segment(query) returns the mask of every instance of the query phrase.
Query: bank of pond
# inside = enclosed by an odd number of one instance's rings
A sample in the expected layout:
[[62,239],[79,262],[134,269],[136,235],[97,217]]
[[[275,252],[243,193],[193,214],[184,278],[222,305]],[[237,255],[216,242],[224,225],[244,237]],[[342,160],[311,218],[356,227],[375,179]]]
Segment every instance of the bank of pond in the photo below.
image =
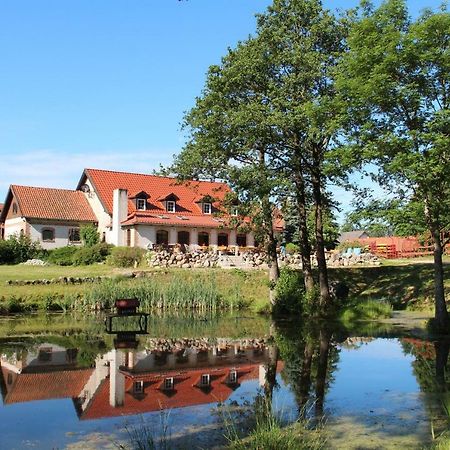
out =
[[149,316],[148,333],[125,345],[114,335],[105,333],[104,313],[22,314],[0,318],[0,385],[2,396],[0,411],[0,432],[2,448],[24,448],[31,444],[36,448],[136,448],[145,441],[147,448],[283,448],[287,449],[316,448],[446,448],[450,421],[450,337],[430,336],[426,329],[410,321],[406,312],[398,315],[395,322],[363,322],[349,326],[342,322],[289,319],[276,320],[242,311],[227,312],[197,311],[173,313],[160,311]]
[[[237,269],[186,270],[182,269],[164,270],[109,271],[103,266],[93,267],[91,271],[82,268],[10,266],[0,269],[0,282],[3,286],[0,292],[0,314],[36,311],[89,311],[109,309],[118,297],[138,297],[144,309],[166,309],[171,310],[194,309],[200,311],[210,311],[248,309],[257,312],[270,312],[269,287],[266,272],[259,270],[246,271]],[[432,268],[428,263],[404,266],[368,267],[329,270],[332,282],[346,285],[349,289],[349,298],[358,300],[375,300],[390,305],[395,309],[431,308],[433,304],[432,293]],[[283,270],[279,284],[280,296],[288,295],[287,303],[289,308],[298,306],[302,288],[301,275],[296,270]],[[346,306],[340,301],[334,304],[339,308]]]

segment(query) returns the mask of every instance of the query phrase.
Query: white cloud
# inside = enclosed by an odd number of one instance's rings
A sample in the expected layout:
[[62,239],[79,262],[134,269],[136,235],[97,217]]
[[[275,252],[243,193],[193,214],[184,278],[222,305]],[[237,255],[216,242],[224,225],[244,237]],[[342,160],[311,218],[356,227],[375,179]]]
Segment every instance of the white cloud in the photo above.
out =
[[170,163],[175,150],[171,151],[140,150],[132,151],[113,151],[106,153],[96,153],[92,152],[67,154],[56,150],[38,150],[25,153],[2,155],[0,166],[0,203],[5,198],[9,185],[13,184],[74,189],[76,186],[84,168],[94,168],[145,173],[150,173],[162,164],[166,165]]

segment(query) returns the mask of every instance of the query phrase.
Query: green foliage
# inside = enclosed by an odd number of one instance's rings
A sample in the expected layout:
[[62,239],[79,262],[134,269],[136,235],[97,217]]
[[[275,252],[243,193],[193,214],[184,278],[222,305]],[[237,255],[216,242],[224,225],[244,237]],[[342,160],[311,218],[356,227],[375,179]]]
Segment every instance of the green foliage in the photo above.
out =
[[[368,2],[363,5],[360,16],[354,21],[348,39],[348,50],[343,57],[338,68],[337,86],[347,109],[348,124],[347,128],[348,142],[346,156],[357,167],[369,162],[376,164],[375,177],[384,185],[400,196],[405,195],[422,206],[426,223],[436,246],[442,246],[441,232],[450,228],[450,160],[448,131],[450,124],[450,86],[448,75],[450,68],[450,54],[448,50],[448,37],[450,33],[450,15],[445,6],[437,13],[426,12],[415,21],[410,20],[405,0],[387,0],[375,10]],[[443,291],[442,261],[436,253],[435,270],[435,299],[437,318],[441,327],[445,329],[449,322]]]
[[299,247],[297,244],[290,242],[287,244],[286,245],[286,252],[287,254],[291,254],[298,253],[299,251]]
[[287,268],[283,268],[276,285],[276,303],[274,309],[275,314],[295,313],[308,315],[315,313],[315,304],[317,303],[318,293],[315,289],[310,292],[305,292],[303,277],[302,273],[297,270]]
[[369,299],[364,301],[354,301],[346,306],[341,312],[340,319],[344,324],[346,323],[350,324],[356,321],[363,321],[381,319],[390,317],[393,309],[391,304],[384,300],[373,300]]
[[91,247],[99,243],[100,241],[100,235],[97,230],[97,226],[96,228],[93,224],[90,224],[86,225],[82,225],[80,228],[80,237],[85,247]]
[[73,264],[73,257],[79,248],[75,246],[67,246],[63,247],[57,248],[56,249],[49,251],[48,258],[47,256],[47,261],[53,264],[64,266],[69,266]]
[[190,280],[181,279],[177,277],[173,277],[164,284],[154,278],[139,280],[134,280],[130,283],[113,280],[109,280],[94,286],[85,295],[80,305],[86,309],[107,309],[112,307],[117,298],[139,298],[142,308],[149,310],[154,309],[169,309],[173,310],[188,309],[210,311],[225,309],[241,308],[244,304],[240,299],[232,298],[224,299],[218,289],[217,283],[214,277],[206,279],[200,275]]
[[41,247],[39,243],[30,239],[29,237],[22,235],[12,235],[6,240],[0,241],[0,264],[16,264],[27,261],[29,259],[44,257],[46,253]]
[[104,243],[98,243],[94,245],[78,248],[72,257],[72,263],[75,265],[88,265],[105,261],[108,255],[110,254],[112,247],[111,245]]
[[139,264],[142,260],[145,253],[146,253],[144,249],[137,247],[113,247],[110,255],[107,259],[107,262],[111,265],[117,267],[131,267]]
[[406,201],[402,201],[398,199],[394,199],[384,200],[374,199],[356,208],[347,214],[342,231],[351,231],[357,229],[366,230],[371,237],[377,237],[394,235],[399,236],[412,236],[423,235],[427,229],[424,213],[424,205],[417,201],[412,200]]

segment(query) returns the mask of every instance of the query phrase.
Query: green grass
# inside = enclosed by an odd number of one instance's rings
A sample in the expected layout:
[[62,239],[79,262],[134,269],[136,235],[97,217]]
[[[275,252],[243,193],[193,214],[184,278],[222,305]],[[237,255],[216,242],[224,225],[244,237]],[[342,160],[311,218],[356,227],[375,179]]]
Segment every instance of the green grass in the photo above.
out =
[[[410,259],[408,260],[388,260],[378,267],[329,268],[330,279],[344,281],[350,288],[351,297],[360,300],[385,298],[397,309],[429,309],[433,307],[433,266],[425,259]],[[63,309],[75,298],[84,297],[94,286],[88,283],[80,285],[65,285],[61,284],[14,286],[6,285],[5,281],[10,280],[51,279],[63,276],[82,277],[106,275],[107,276],[119,276],[131,269],[116,269],[106,265],[99,265],[72,267],[48,266],[49,267],[15,265],[17,266],[0,266],[0,305],[9,310],[15,310],[17,303],[28,305],[29,310]],[[151,274],[150,278],[163,288],[169,288],[168,296],[177,297],[181,288],[204,279],[206,284],[213,277],[217,293],[227,304],[244,302],[254,311],[268,311],[268,291],[267,272],[258,270],[246,271],[235,269],[230,270],[212,269],[172,269],[162,270],[144,269]],[[447,294],[450,294],[450,278],[445,281]],[[177,287],[172,281],[175,277],[181,284]],[[59,298],[68,300],[58,306]],[[139,281],[133,279],[131,283]]]
[[[3,311],[16,312],[39,310],[63,310],[70,309],[70,304],[77,302],[84,306],[97,302],[111,304],[112,300],[120,296],[139,296],[148,307],[155,307],[159,301],[161,307],[190,307],[197,302],[200,309],[214,309],[215,305],[241,306],[245,303],[256,309],[268,304],[268,293],[267,274],[262,271],[247,272],[236,270],[206,269],[189,270],[179,269],[157,270],[146,269],[150,276],[145,278],[121,279],[120,275],[131,270],[117,269],[104,265],[69,267],[50,266],[46,267],[20,266],[0,266],[0,307]],[[52,279],[62,276],[81,277],[98,276],[105,275],[118,278],[120,283],[103,282],[99,283],[34,285],[15,286],[5,284],[6,280]],[[143,280],[146,280],[146,286],[143,290]]]
[[370,321],[390,317],[392,312],[392,306],[388,301],[368,299],[361,301],[353,301],[340,312],[340,320],[344,323],[351,323],[357,321]]

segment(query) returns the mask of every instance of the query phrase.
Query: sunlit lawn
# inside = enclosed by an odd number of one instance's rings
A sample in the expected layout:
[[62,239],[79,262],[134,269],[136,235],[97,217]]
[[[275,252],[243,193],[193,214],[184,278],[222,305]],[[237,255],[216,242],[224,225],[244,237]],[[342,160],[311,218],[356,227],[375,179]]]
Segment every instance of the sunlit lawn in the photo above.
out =
[[[416,303],[428,299],[428,304],[432,306],[433,290],[433,269],[431,256],[425,258],[394,260],[384,260],[380,267],[362,267],[330,268],[330,280],[344,280],[350,288],[351,296],[359,298],[383,298],[403,305]],[[52,266],[0,266],[0,300],[14,296],[18,298],[28,298],[50,294],[82,293],[91,288],[91,283],[70,285],[59,284],[43,285],[9,286],[4,282],[11,280],[51,279],[63,276],[79,277],[100,276],[113,276],[122,274],[132,269],[119,269],[103,264],[99,265],[70,267]],[[268,292],[267,273],[261,270],[207,269],[171,269],[163,270],[145,269],[154,273],[154,279],[162,284],[167,283],[177,277],[183,280],[188,280],[193,277],[212,277],[217,285],[220,293],[225,297],[239,297],[258,310],[268,304]],[[446,272],[450,258],[444,257]],[[450,279],[446,283],[446,287],[450,292]]]

